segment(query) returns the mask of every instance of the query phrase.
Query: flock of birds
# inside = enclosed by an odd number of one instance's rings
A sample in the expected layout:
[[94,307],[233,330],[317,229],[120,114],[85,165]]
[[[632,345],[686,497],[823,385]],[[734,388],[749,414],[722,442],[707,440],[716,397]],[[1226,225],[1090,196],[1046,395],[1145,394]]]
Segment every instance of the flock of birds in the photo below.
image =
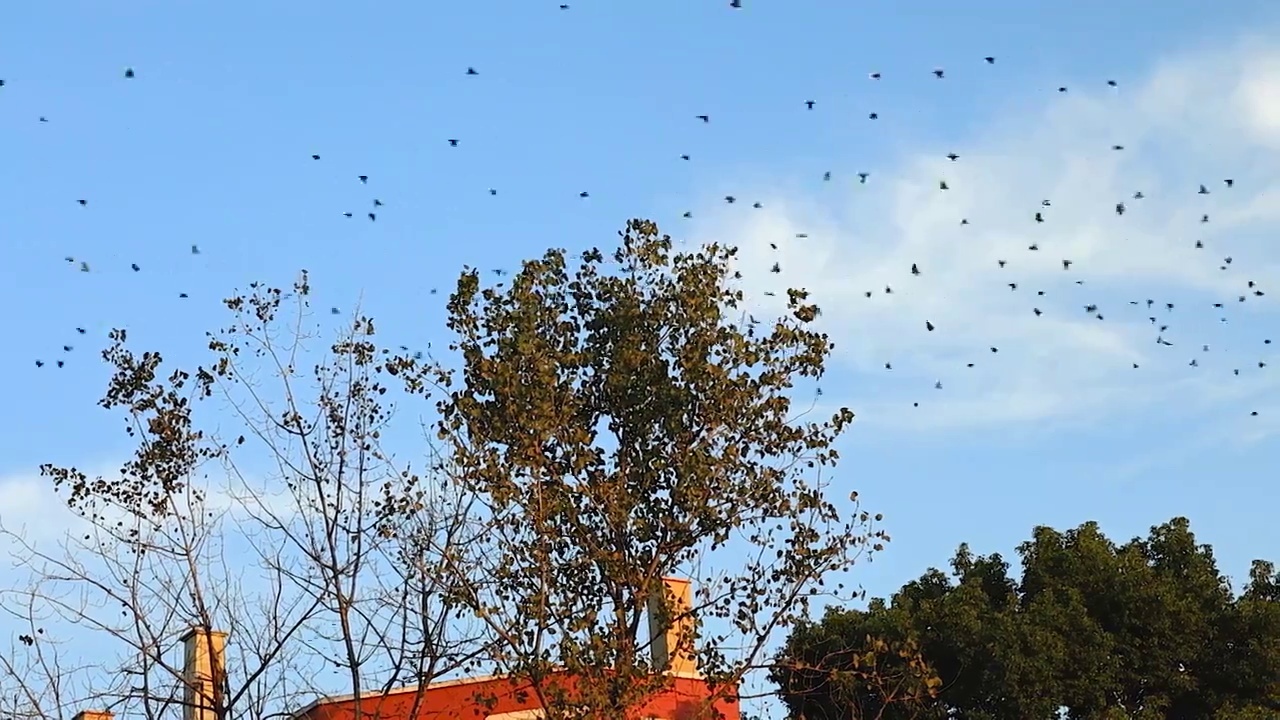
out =
[[[1127,305],[1142,308],[1151,313],[1145,318],[1153,328],[1154,344],[1172,349],[1176,345],[1166,337],[1172,325],[1170,318],[1176,307],[1175,303],[1145,298],[1129,300]],[[1253,279],[1240,280],[1239,294],[1233,299],[1237,304],[1266,296],[1259,282]],[[1209,344],[1201,343],[1193,347],[1187,366],[1193,368],[1200,367],[1199,353],[1208,353],[1212,349]],[[1045,209],[1052,207],[1051,199],[1043,199],[1031,219],[1038,224],[1046,222]],[[1099,304],[1090,302],[1082,306],[1084,312],[1100,321],[1106,318]],[[1243,369],[1264,370],[1269,366],[1264,354],[1259,353]],[[1218,322],[1226,324],[1227,301],[1212,302],[1212,308],[1218,312]],[[1233,257],[1229,255],[1220,259],[1219,270],[1227,271],[1233,263]],[[1125,201],[1115,202],[1114,211],[1117,216],[1123,216],[1128,208]],[[1070,258],[1062,258],[1061,265],[1062,271],[1071,272],[1075,263]],[[911,276],[920,277],[923,273],[919,263],[912,263],[909,270]],[[1222,178],[1222,185],[1228,190],[1236,187],[1234,178]],[[1041,252],[1038,242],[1031,241],[1026,247],[1026,252]],[[1029,311],[1036,317],[1041,317],[1046,312],[1038,306],[1032,306]],[[931,333],[938,329],[932,321],[925,320],[924,331]],[[1208,195],[1212,191],[1204,184],[1200,184],[1195,194]],[[1020,283],[1014,281],[1005,283],[1010,291],[1019,291]],[[1272,346],[1272,339],[1265,336],[1259,339],[1259,346]],[[1204,250],[1206,246],[1202,238],[1194,241],[1194,249]],[[1005,269],[1009,263],[1004,258],[996,261],[997,269]],[[950,190],[950,186],[944,179],[937,184],[940,191]],[[1142,200],[1146,196],[1141,190],[1131,195],[1132,200]],[[1200,224],[1206,224],[1211,221],[1208,213],[1200,215]],[[953,152],[945,156],[949,161],[956,162],[961,158]],[[1231,367],[1232,376],[1241,376],[1242,367]],[[934,382],[934,390],[943,390],[942,380]],[[1112,151],[1124,151],[1124,145],[1111,145]],[[886,285],[882,291],[886,294],[893,294],[892,286]],[[1075,285],[1085,285],[1085,279],[1073,278]],[[1036,290],[1036,297],[1046,297],[1046,290]],[[863,294],[868,298],[873,297],[877,291],[868,290]],[[995,354],[1001,349],[991,345],[988,352]],[[970,225],[968,218],[960,218],[960,225]],[[883,369],[892,371],[893,363],[886,362]],[[776,273],[782,269],[776,262],[771,270]],[[1118,84],[1112,80],[1106,82],[1109,87],[1116,88]],[[934,70],[938,79],[943,77],[942,70]],[[1142,366],[1134,361],[1131,368],[1137,370]],[[860,180],[865,183],[866,173],[859,173]],[[1249,415],[1259,416],[1258,410],[1251,410]],[[977,363],[967,362],[966,367],[973,368]],[[873,73],[871,77],[878,80],[879,73]],[[1058,92],[1066,92],[1066,87],[1060,87]],[[988,57],[986,62],[993,63],[995,59]],[[920,402],[914,402],[912,406],[919,407]],[[830,180],[828,172],[823,178]],[[731,197],[725,201],[733,202]]]
[[[1152,337],[1155,344],[1163,348],[1175,348],[1175,343],[1168,339],[1176,303],[1150,298],[1130,299],[1127,305],[1140,308],[1150,313],[1145,318],[1152,328]],[[1231,375],[1239,377],[1244,372],[1265,370],[1268,366],[1266,347],[1273,345],[1271,336],[1256,337],[1259,353],[1230,368]],[[1262,298],[1267,294],[1259,280],[1246,278],[1239,281],[1238,294],[1231,300],[1238,304]],[[1191,346],[1186,365],[1191,368],[1200,368],[1199,354],[1211,352],[1211,344],[1197,343]],[[1123,217],[1129,209],[1128,201],[1142,201],[1146,196],[1140,189],[1125,199],[1114,203],[1114,214]],[[1053,204],[1051,199],[1040,200],[1040,206],[1030,214],[1029,221],[1039,224],[1047,222],[1046,214]],[[1080,306],[1084,313],[1100,321],[1105,320],[1104,311],[1098,303],[1091,302]],[[1228,300],[1211,303],[1220,323],[1227,323]],[[1226,271],[1232,267],[1233,257],[1229,255],[1210,260],[1218,265],[1219,270]],[[914,279],[924,275],[923,260],[910,264],[909,273]],[[1061,267],[1064,272],[1072,273],[1076,263],[1071,258],[1061,258]],[[1221,178],[1221,187],[1228,192],[1237,185],[1234,178]],[[1037,302],[1028,309],[1037,319],[1046,313]],[[938,329],[934,322],[925,319],[922,330],[931,334]],[[1042,253],[1039,243],[1030,241],[1024,251],[1032,253]],[[1208,184],[1199,184],[1195,194],[1203,196],[1212,193]],[[1020,283],[1015,280],[1004,282],[1011,292],[1020,291]],[[944,178],[937,183],[938,192],[948,191],[952,188]],[[932,73],[939,81],[947,78],[944,68],[935,68]],[[871,173],[857,172],[858,183],[866,184]],[[962,157],[953,151],[943,157],[952,162],[958,162]],[[1077,285],[1085,286],[1086,280],[1077,272],[1072,281]],[[1006,270],[1009,260],[996,260],[996,270]],[[1196,239],[1193,247],[1198,250],[1206,250],[1204,239]],[[1202,225],[1210,223],[1210,215],[1202,212],[1198,221]],[[884,76],[879,72],[870,72],[868,78],[878,82]],[[770,272],[782,273],[781,262],[773,262]],[[869,289],[863,293],[866,298],[873,298],[881,290]],[[1125,145],[1115,143],[1109,147],[1114,152],[1125,151]],[[892,284],[885,284],[883,295],[892,295],[894,291]],[[723,200],[729,204],[737,203],[737,197],[728,194]],[[807,110],[813,110],[816,104],[812,99],[803,102]],[[987,65],[995,65],[996,57],[988,56],[982,59]],[[821,177],[825,183],[831,181],[832,173],[826,170]],[[1118,89],[1118,81],[1106,80],[1106,87]],[[893,362],[883,362],[884,371],[894,370]],[[942,380],[935,380],[933,390],[943,390]],[[988,346],[989,354],[999,354],[1000,347]],[[808,233],[796,233],[796,240],[808,239]],[[761,324],[754,316],[747,315],[751,325]],[[873,111],[867,116],[871,120],[879,120],[879,114]],[[970,225],[969,219],[961,217],[958,222],[962,226]],[[1067,86],[1057,86],[1057,93],[1068,93]],[[1046,290],[1036,290],[1035,297],[1046,297]],[[710,119],[706,114],[696,117],[706,124]],[[1140,370],[1140,363],[1131,362],[1132,370]],[[966,368],[975,368],[976,362],[965,362]],[[1259,416],[1258,410],[1249,410],[1249,416]],[[778,250],[778,242],[770,242],[771,249]],[[757,201],[752,207],[758,209],[764,207]],[[684,212],[684,218],[692,218],[692,212]],[[766,296],[776,296],[775,292],[765,291]],[[914,401],[912,406],[920,408],[920,402]],[[682,159],[689,160],[689,155],[681,155]],[[904,267],[904,281],[908,270]]]
[[[1146,318],[1152,329],[1152,341],[1163,348],[1175,348],[1175,343],[1168,339],[1176,303],[1146,297],[1129,300],[1129,304],[1143,309],[1149,313]],[[1230,303],[1244,303],[1264,297],[1267,293],[1257,279],[1246,278],[1241,280],[1237,297],[1213,303],[1222,323],[1227,322],[1226,311]],[[1261,347],[1258,355],[1242,366],[1230,368],[1234,375],[1267,368],[1266,356]],[[61,346],[63,355],[51,360],[44,358],[34,359],[36,368],[65,367],[65,355],[74,351],[74,343]],[[928,270],[928,258],[922,258],[903,269],[903,282],[925,275]],[[1195,193],[1209,195],[1213,185],[1228,193],[1237,185],[1231,177],[1200,184]],[[1027,223],[1046,223],[1052,206],[1052,199],[1044,199],[1038,208],[1028,213]],[[375,223],[384,202],[372,196],[361,219]],[[1185,360],[1191,368],[1200,366],[1199,355],[1211,351],[1208,344],[1195,344]],[[1128,203],[1144,200],[1144,193],[1139,191],[1113,205],[1115,214],[1121,217],[1128,211]],[[1083,312],[1101,321],[1106,317],[1100,304],[1090,303],[1082,306]],[[65,261],[86,273],[92,270],[88,261],[67,255]],[[867,289],[864,294],[867,299],[879,294],[893,295],[893,285],[885,285],[882,289]],[[1063,257],[1060,268],[1066,273],[1077,273],[1073,259]],[[712,117],[706,113],[691,116],[692,123],[712,124]],[[1021,284],[1012,278],[1001,278],[1010,291],[1022,290]],[[1224,271],[1232,266],[1233,257],[1228,256],[1214,259]],[[1038,318],[1045,313],[1040,303],[1033,303],[1027,310]],[[948,79],[944,68],[934,68],[931,75],[939,81]],[[921,330],[931,334],[939,329],[932,321],[926,319]],[[866,184],[871,176],[871,172],[861,171],[855,174],[859,183]],[[1044,253],[1036,242],[1029,242],[1024,251],[1030,253]],[[357,175],[351,180],[367,187],[370,179],[368,175]],[[817,104],[813,99],[800,102],[805,111],[813,111]],[[135,82],[137,75],[132,67],[122,73],[126,80]],[[946,180],[938,180],[938,192],[946,192],[952,188]],[[950,162],[961,162],[962,156],[953,151],[945,156]],[[879,72],[872,72],[867,76],[871,82],[880,82],[884,76]],[[460,147],[460,138],[444,138],[450,147]],[[998,272],[1006,268],[1008,260],[1000,259],[993,270]],[[479,72],[474,66],[465,69],[466,76],[480,76]],[[350,209],[341,213],[346,219],[355,219],[358,214]],[[733,195],[726,195],[723,199],[726,204],[735,204],[739,199]],[[1272,345],[1271,337],[1257,338],[1260,346]],[[996,57],[988,56],[980,59],[987,65],[995,65]],[[1085,285],[1085,277],[1077,275],[1071,279],[1078,285]],[[783,270],[776,260],[769,269],[776,274]],[[89,205],[89,198],[80,198],[75,201],[84,208]],[[1111,145],[1111,151],[1120,152],[1126,150],[1122,144]],[[1204,240],[1195,240],[1194,248],[1205,250]],[[832,171],[823,172],[822,181],[832,180]],[[1202,224],[1211,222],[1208,213],[1199,217]],[[957,218],[959,225],[970,225],[969,218]],[[730,0],[731,7],[741,8],[741,0]],[[86,328],[79,327],[74,329],[79,336],[86,335]],[[1118,89],[1117,81],[1107,80],[1106,86]],[[868,114],[868,120],[880,119],[877,111]],[[189,252],[196,255],[201,252],[198,246],[192,245]],[[884,362],[884,370],[894,370],[893,362]],[[493,273],[499,277],[507,273],[502,269],[493,269]],[[321,162],[322,154],[310,155],[312,161]],[[141,266],[135,263],[131,265],[132,272],[141,272]],[[944,384],[939,380],[934,383],[934,389],[941,390]],[[1035,297],[1046,296],[1045,290],[1035,290]],[[683,218],[693,218],[693,211],[684,211]],[[584,189],[578,193],[581,198],[591,197]],[[999,353],[1001,348],[990,346],[989,353]],[[690,154],[681,154],[679,159],[689,162]],[[498,195],[498,189],[488,188],[489,195]],[[759,201],[750,205],[757,210],[763,207]],[[1068,87],[1057,87],[1058,93],[1067,93]],[[804,233],[797,233],[797,240],[809,237]],[[755,317],[750,317],[750,324],[759,324]],[[569,5],[560,5],[560,10],[569,10]],[[333,314],[340,314],[339,308],[331,308]],[[967,367],[974,368],[975,362],[966,362]],[[1132,363],[1132,369],[1139,369],[1139,363]],[[48,122],[48,118],[41,116],[39,122]],[[0,78],[0,90],[6,84]],[[778,249],[776,241],[771,247]]]

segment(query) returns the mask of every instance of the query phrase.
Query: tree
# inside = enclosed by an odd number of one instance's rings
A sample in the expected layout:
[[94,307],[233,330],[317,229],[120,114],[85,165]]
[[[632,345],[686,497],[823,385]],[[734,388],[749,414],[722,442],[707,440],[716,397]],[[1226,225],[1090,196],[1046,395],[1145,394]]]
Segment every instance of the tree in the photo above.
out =
[[[126,431],[136,446],[134,457],[110,477],[96,477],[51,463],[40,468],[84,522],[84,529],[57,553],[20,542],[22,563],[33,570],[29,584],[6,588],[0,604],[27,628],[0,662],[0,716],[64,719],[89,706],[151,718],[168,716],[183,703],[181,660],[174,655],[176,641],[190,626],[228,632],[225,669],[204,701],[218,718],[266,718],[282,710],[296,710],[318,695],[351,694],[358,699],[386,688],[438,678],[468,667],[484,647],[448,601],[438,554],[421,553],[422,543],[461,554],[476,532],[465,498],[436,475],[420,476],[383,449],[381,438],[393,415],[383,380],[395,359],[375,348],[373,320],[358,316],[318,358],[309,348],[309,284],[305,272],[290,293],[256,284],[225,302],[233,323],[209,336],[210,363],[195,369],[166,371],[161,353],[131,351],[125,330],[115,330],[103,357],[114,372],[100,406],[124,415]],[[118,655],[115,664],[87,657],[77,647],[104,645]],[[317,676],[326,667],[339,678]]]
[[[487,542],[481,566],[454,564],[457,601],[482,618],[491,634],[497,665],[529,686],[551,718],[627,718],[670,681],[650,659],[642,626],[650,598],[660,597],[668,626],[693,627],[678,639],[680,651],[695,660],[719,697],[732,697],[743,675],[759,665],[770,636],[796,619],[828,578],[886,539],[864,512],[847,519],[825,493],[838,454],[832,444],[854,417],[846,407],[823,421],[802,421],[789,394],[797,380],[821,378],[832,343],[810,327],[820,312],[802,289],[787,291],[787,315],[761,331],[738,320],[744,293],[733,287],[734,248],[711,244],[695,252],[671,254],[671,239],[646,220],[629,221],[610,264],[600,250],[590,249],[571,273],[562,249],[525,263],[507,287],[482,288],[478,271],[464,272],[448,305],[459,369],[405,368],[407,388],[443,390],[436,429],[462,487],[482,502]],[[700,577],[696,601],[684,609],[663,593],[663,576],[696,572],[736,539],[752,554]]]
[[[953,559],[951,576],[932,569],[900,590],[889,602],[875,601],[866,610],[830,609],[820,622],[791,637],[774,678],[794,718],[813,707],[829,707],[833,717],[876,717],[819,681],[820,673],[794,670],[797,663],[812,664],[816,652],[829,659],[822,669],[831,673],[843,669],[842,649],[860,647],[868,635],[916,641],[942,683],[936,698],[923,699],[924,711],[901,706],[885,712],[884,718],[914,717],[907,710],[964,719],[1055,718],[1065,709],[1066,717],[1093,720],[1116,717],[1187,719],[1273,717],[1280,706],[1280,580],[1270,563],[1255,562],[1249,586],[1236,598],[1218,570],[1210,547],[1197,544],[1185,518],[1176,518],[1121,546],[1110,542],[1093,522],[1065,532],[1037,526],[1031,540],[1019,546],[1023,575],[1017,584],[1007,576],[1008,566],[998,555],[974,558],[964,544]],[[856,692],[884,699],[877,687],[863,681]]]
[[944,717],[929,701],[937,695],[942,683],[935,670],[923,657],[918,640],[906,623],[906,614],[888,609],[881,599],[871,601],[871,612],[858,614],[842,612],[829,606],[820,622],[798,623],[780,654],[787,660],[771,668],[770,678],[783,688],[782,695],[793,717],[812,718],[858,717],[879,720],[909,720]]

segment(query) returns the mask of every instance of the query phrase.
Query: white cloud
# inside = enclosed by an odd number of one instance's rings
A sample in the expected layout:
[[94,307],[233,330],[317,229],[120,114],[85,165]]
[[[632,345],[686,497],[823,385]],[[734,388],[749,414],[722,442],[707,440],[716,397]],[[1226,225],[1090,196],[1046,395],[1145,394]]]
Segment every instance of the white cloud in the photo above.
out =
[[[65,496],[56,490],[51,479],[40,476],[38,471],[0,476],[0,530],[16,535],[22,542],[43,551],[50,551],[49,543],[56,543],[66,538],[69,531],[86,532],[92,526],[66,504]],[[243,482],[226,478],[205,477],[197,483],[204,497],[203,501],[192,500],[192,508],[198,516],[206,512],[228,515],[231,520],[244,520],[265,514],[276,519],[292,519],[298,512],[297,504],[291,496],[259,487],[250,488]],[[108,528],[114,520],[128,520],[122,510],[107,508],[101,511],[107,519],[102,523]],[[90,478],[118,476],[118,464],[114,470],[85,471]],[[14,542],[0,535],[0,547]]]
[[[1280,348],[1280,326],[1270,346],[1264,346],[1264,322],[1276,319],[1274,300],[1280,293],[1280,124],[1280,49],[1248,41],[1226,51],[1204,52],[1159,63],[1144,82],[1112,90],[1104,85],[1048,95],[1036,113],[996,121],[979,137],[956,141],[957,163],[942,157],[950,148],[897,159],[896,167],[874,168],[867,184],[834,180],[817,199],[767,187],[726,187],[726,192],[762,201],[764,208],[718,203],[695,240],[737,243],[753,301],[780,312],[782,297],[763,297],[766,289],[806,286],[823,308],[825,328],[837,342],[839,382],[863,419],[910,425],[968,426],[1050,418],[1083,421],[1160,402],[1178,411],[1233,412],[1248,422],[1250,409],[1276,408],[1277,376],[1256,364]],[[1101,322],[1083,308],[1093,303],[1105,317]],[[844,168],[838,175],[852,176],[862,168]],[[777,261],[780,274],[762,272]],[[1176,344],[1157,346],[1157,334]],[[915,262],[923,275],[909,274]]]
[[0,477],[0,528],[17,534],[29,542],[61,539],[80,520],[67,507],[63,499],[56,493],[50,479],[39,476],[38,472],[16,474]]
[[1275,148],[1280,148],[1280,52],[1273,50],[1260,51],[1254,55],[1254,61],[1243,68],[1240,80],[1232,96],[1232,104],[1243,113],[1246,129],[1255,140],[1269,144]]

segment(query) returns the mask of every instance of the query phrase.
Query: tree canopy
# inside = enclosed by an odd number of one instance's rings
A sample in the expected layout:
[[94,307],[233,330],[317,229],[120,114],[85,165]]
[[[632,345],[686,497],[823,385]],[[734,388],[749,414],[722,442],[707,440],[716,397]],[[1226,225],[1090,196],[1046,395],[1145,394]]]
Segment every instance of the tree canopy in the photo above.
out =
[[[964,720],[1037,720],[1063,716],[1076,720],[1143,719],[1243,719],[1280,716],[1280,576],[1271,562],[1255,560],[1248,583],[1237,597],[1217,567],[1211,547],[1197,543],[1186,518],[1179,517],[1123,544],[1112,543],[1092,521],[1065,532],[1041,526],[1018,549],[1022,567],[1021,579],[1010,577],[1010,564],[998,554],[976,556],[962,543],[951,562],[950,574],[931,568],[886,600],[874,599],[866,609],[829,608],[819,620],[802,623],[791,634],[771,674],[793,718],[960,718]],[[872,646],[919,649],[920,657],[908,652],[879,653],[907,682],[884,688],[883,673],[872,683],[859,673]]]
[[[529,680],[551,718],[567,717],[566,708],[587,704],[605,718],[623,717],[664,685],[641,632],[651,598],[662,596],[665,575],[698,575],[692,608],[666,607],[669,623],[689,620],[679,644],[723,698],[756,666],[775,629],[789,626],[813,593],[884,539],[867,513],[849,514],[828,497],[829,473],[839,457],[833,443],[854,418],[844,407],[824,418],[805,418],[809,407],[792,407],[796,382],[822,377],[833,343],[810,326],[820,313],[803,289],[787,290],[787,313],[764,327],[744,320],[733,265],[737,248],[712,244],[691,252],[672,252],[672,239],[647,220],[632,220],[612,254],[589,249],[573,269],[560,249],[525,263],[507,286],[482,288],[478,271],[464,272],[449,303],[449,326],[458,338],[450,347],[462,360],[460,371],[440,374],[433,384],[450,389],[438,402],[437,436],[449,455],[455,480],[483,506],[488,540],[466,570],[485,579],[458,580],[459,601],[491,629],[499,667]],[[559,671],[575,677],[572,698],[553,679]],[[750,554],[718,553],[735,540],[749,545]]]

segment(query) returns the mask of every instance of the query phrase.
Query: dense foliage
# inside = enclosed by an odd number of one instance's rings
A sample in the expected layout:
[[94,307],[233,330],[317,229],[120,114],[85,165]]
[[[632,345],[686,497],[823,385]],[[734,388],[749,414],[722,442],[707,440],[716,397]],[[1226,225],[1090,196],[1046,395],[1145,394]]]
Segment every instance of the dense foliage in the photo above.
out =
[[[772,634],[801,618],[808,597],[885,539],[867,514],[841,511],[826,493],[827,475],[839,458],[833,444],[854,417],[846,407],[817,420],[792,405],[795,383],[822,378],[832,343],[811,325],[820,312],[803,289],[787,290],[786,314],[761,327],[742,321],[743,294],[734,281],[736,248],[712,244],[691,252],[672,252],[672,240],[647,220],[632,220],[611,255],[589,249],[572,268],[561,249],[525,263],[506,286],[482,288],[478,271],[462,274],[448,306],[461,368],[434,381],[450,391],[438,402],[437,434],[450,458],[455,482],[476,498],[486,520],[485,553],[473,555],[456,584],[467,590],[457,601],[484,621],[492,634],[499,668],[529,681],[549,719],[575,717],[582,705],[611,720],[643,705],[669,681],[656,670],[641,628],[665,576],[699,574],[691,609],[666,608],[669,623],[689,629],[678,642],[722,698],[753,668]],[[720,555],[736,538],[746,540],[756,553]],[[572,691],[554,681],[559,671],[576,678]]]
[[[960,718],[964,720],[1031,720],[1064,717],[1085,720],[1120,718],[1197,720],[1280,717],[1280,578],[1271,562],[1254,561],[1248,584],[1237,598],[1217,566],[1210,546],[1197,544],[1186,518],[1176,518],[1122,545],[1111,542],[1093,522],[1065,532],[1041,526],[1017,549],[1022,561],[1022,578],[1010,578],[1010,565],[999,555],[975,556],[962,544],[952,561],[951,575],[931,568],[887,601],[876,599],[864,610],[830,608],[820,621],[805,623],[793,632],[772,674],[793,718]],[[939,689],[936,693],[897,693],[861,678],[859,661],[870,643],[919,645],[925,666],[908,654],[881,653],[881,662],[897,663],[900,675],[920,684],[932,681]]]

